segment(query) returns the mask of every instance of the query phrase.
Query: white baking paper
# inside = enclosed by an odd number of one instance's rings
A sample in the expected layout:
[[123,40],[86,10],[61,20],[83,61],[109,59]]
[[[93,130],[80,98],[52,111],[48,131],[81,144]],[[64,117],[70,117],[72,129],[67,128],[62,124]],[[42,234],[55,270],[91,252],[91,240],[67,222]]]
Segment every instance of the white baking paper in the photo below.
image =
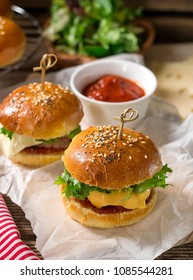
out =
[[[131,226],[112,229],[99,229],[86,227],[72,220],[67,216],[61,199],[58,185],[53,184],[57,177],[63,170],[63,165],[61,161],[52,164],[41,168],[33,169],[24,167],[14,164],[2,155],[0,155],[0,192],[9,195],[12,200],[22,208],[25,213],[27,219],[31,222],[32,228],[37,237],[36,246],[41,253],[44,259],[50,260],[79,259],[128,259],[132,260],[143,259],[151,260],[192,234],[193,228],[193,133],[193,114],[189,114],[187,118],[182,122],[176,108],[159,98],[153,97],[150,103],[148,114],[146,118],[137,129],[142,132],[149,135],[160,150],[162,157],[163,163],[168,163],[174,172],[168,176],[168,181],[171,185],[164,190],[159,188],[158,193],[158,199],[154,210],[143,220],[137,224]],[[61,79],[62,72],[60,72],[60,79]]]

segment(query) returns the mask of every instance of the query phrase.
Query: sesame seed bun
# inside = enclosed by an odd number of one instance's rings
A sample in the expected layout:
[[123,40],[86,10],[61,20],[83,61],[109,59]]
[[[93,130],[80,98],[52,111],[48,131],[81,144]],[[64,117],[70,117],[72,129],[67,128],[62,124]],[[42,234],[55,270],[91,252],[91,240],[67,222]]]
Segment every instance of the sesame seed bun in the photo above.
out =
[[63,159],[65,167],[72,176],[79,181],[92,186],[97,186],[103,189],[121,189],[144,181],[150,178],[162,168],[162,163],[159,151],[149,137],[128,128],[124,128],[121,139],[117,139],[118,129],[120,128],[113,126],[100,126],[96,127],[91,127],[83,131],[76,136],[70,144],[67,150],[65,151]]
[[78,99],[70,90],[49,82],[44,82],[44,91],[42,91],[42,83],[34,83],[22,86],[16,89],[7,96],[0,105],[0,123],[7,129],[18,134],[38,139],[50,139],[64,136],[76,128],[83,117],[83,111],[81,103]]
[[[84,225],[89,227],[102,228],[114,228],[124,226],[128,226],[139,222],[145,218],[153,209],[155,205],[157,198],[157,193],[155,189],[152,189],[151,193],[146,202],[146,207],[144,208],[132,209],[132,210],[115,207],[110,206],[109,208],[106,207],[102,210],[95,207],[88,201],[85,203],[77,199],[72,198],[68,199],[62,194],[62,200],[66,210],[67,214],[74,220]],[[61,194],[63,190],[65,186],[61,186]]]
[[13,16],[12,15],[11,6],[11,2],[8,0],[0,0],[0,16],[9,17]]
[[8,65],[12,64],[20,60],[22,57],[24,53],[26,45],[26,37],[24,33],[18,24],[13,21],[12,20],[5,17],[0,16],[0,67],[4,67]]

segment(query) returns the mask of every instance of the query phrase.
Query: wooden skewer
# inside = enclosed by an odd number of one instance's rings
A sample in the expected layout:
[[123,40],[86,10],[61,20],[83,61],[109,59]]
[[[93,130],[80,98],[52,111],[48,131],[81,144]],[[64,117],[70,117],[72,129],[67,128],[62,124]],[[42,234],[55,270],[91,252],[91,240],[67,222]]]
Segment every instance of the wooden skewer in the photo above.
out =
[[[138,111],[132,108],[128,108],[121,113],[120,117],[115,116],[114,119],[118,121],[120,121],[120,123],[118,135],[118,139],[120,139],[122,136],[122,132],[124,124],[124,123],[133,121],[137,119],[139,115]],[[126,115],[129,114],[128,116]]]
[[[44,85],[46,73],[46,69],[47,70],[52,67],[57,63],[57,59],[56,55],[52,54],[44,54],[40,62],[40,66],[39,67],[35,67],[34,66],[33,71],[42,71],[41,75],[42,91],[44,91]],[[51,60],[54,59],[53,61]]]

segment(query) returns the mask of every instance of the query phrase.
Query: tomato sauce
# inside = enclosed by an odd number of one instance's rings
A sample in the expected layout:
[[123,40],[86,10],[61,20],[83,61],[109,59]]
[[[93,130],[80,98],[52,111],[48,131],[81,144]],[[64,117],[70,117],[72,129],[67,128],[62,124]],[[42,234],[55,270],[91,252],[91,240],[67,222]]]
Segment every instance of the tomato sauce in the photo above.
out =
[[105,75],[100,78],[94,82],[85,87],[84,91],[83,89],[83,94],[89,98],[101,101],[112,102],[122,102],[134,100],[143,97],[145,94],[144,90],[134,82],[130,80],[114,75]]

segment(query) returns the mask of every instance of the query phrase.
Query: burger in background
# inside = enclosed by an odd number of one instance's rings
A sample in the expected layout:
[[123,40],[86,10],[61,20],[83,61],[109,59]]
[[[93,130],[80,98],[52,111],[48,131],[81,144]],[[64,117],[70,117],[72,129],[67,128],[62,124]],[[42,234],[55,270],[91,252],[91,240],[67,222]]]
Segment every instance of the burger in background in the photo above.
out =
[[57,179],[55,183],[60,185],[61,189],[61,193],[67,214],[73,219],[86,226],[100,228],[112,228],[122,226],[127,226],[138,222],[145,218],[153,209],[155,205],[157,197],[156,187],[164,188],[167,186],[166,179],[166,172],[173,172],[167,165],[163,165],[159,151],[149,137],[129,128],[123,128],[121,137],[118,137],[119,131],[119,126],[100,126],[90,127],[80,133],[74,138],[65,152],[63,157],[64,169],[64,173]]
[[22,57],[25,51],[26,45],[26,35],[17,23],[10,19],[2,16],[0,16],[0,68],[2,68],[19,61]]
[[42,166],[53,162],[60,159],[74,136],[76,134],[80,132],[80,128],[79,124],[83,116],[83,111],[81,103],[75,95],[68,89],[58,85],[48,82],[44,82],[44,89],[42,90],[42,83],[31,83],[17,88],[4,99],[0,105],[0,146],[3,153],[14,162],[24,165],[34,167]]

